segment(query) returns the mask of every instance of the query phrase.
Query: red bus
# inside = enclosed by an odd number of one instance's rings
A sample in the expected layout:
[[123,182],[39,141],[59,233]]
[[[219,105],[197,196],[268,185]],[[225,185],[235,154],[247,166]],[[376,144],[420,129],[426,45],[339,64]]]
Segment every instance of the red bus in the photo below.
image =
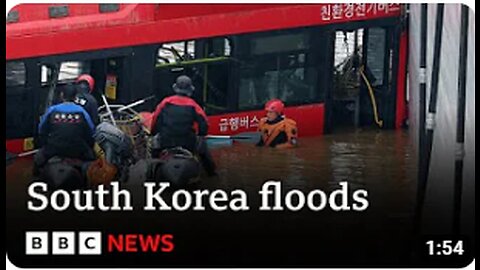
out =
[[281,98],[286,104],[286,115],[297,121],[300,136],[314,136],[333,131],[341,123],[355,125],[377,125],[385,129],[399,128],[406,117],[406,104],[405,85],[407,36],[403,4],[363,4],[20,4],[9,12],[6,23],[6,150],[15,153],[32,149],[38,121],[45,108],[45,100],[52,87],[60,88],[82,73],[89,73],[96,79],[96,93],[104,93],[111,103],[128,103],[154,94],[156,99],[145,103],[140,110],[152,110],[163,97],[172,94],[171,86],[177,76],[187,74],[192,78],[196,88],[195,99],[209,114],[210,134],[224,135],[254,130],[263,114],[262,107],[270,98]]

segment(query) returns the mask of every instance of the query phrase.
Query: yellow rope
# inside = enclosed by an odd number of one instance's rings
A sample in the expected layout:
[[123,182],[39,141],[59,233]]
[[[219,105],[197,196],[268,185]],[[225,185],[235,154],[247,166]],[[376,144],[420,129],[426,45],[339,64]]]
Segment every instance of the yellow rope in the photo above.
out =
[[359,71],[361,76],[363,79],[369,91],[369,93],[373,109],[374,115],[374,119],[376,124],[380,127],[384,126],[383,125],[383,120],[380,120],[378,114],[378,110],[374,94],[372,87],[364,73],[364,66],[361,66]]

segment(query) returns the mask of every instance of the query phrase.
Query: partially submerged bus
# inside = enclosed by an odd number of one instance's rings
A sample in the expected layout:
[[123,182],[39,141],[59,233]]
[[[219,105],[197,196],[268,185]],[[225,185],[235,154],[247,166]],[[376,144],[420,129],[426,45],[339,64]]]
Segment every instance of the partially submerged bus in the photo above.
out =
[[171,86],[178,75],[187,74],[192,78],[196,89],[194,98],[206,111],[209,117],[210,134],[225,135],[254,130],[264,113],[262,109],[265,102],[272,98],[281,98],[286,104],[285,114],[297,121],[300,136],[315,136],[334,131],[337,125],[376,126],[386,129],[400,128],[406,119],[406,96],[405,85],[407,41],[404,6],[397,4],[368,4],[20,4],[8,13],[6,24],[6,150],[15,153],[31,150],[39,120],[45,109],[47,96],[53,90],[71,82],[80,74],[89,72],[96,80],[96,95],[105,94],[111,104],[125,104],[152,95],[157,98],[145,103],[139,110],[151,111],[162,98],[172,94]]

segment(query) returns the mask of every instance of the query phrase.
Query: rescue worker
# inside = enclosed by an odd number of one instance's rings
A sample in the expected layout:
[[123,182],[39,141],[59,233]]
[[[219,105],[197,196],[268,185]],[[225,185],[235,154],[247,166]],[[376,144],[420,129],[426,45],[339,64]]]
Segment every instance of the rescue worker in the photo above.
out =
[[[183,75],[178,77],[172,87],[175,94],[164,99],[157,106],[152,118],[152,132],[155,136],[155,141],[158,146],[153,152],[153,156],[157,156],[161,150],[180,146],[199,156],[202,164],[208,175],[212,176],[216,174],[216,166],[208,150],[204,137],[208,132],[208,128],[207,117],[203,109],[191,98],[195,89],[190,78],[187,76]],[[197,124],[198,132],[196,135],[193,124]]]
[[49,159],[55,156],[85,160],[95,160],[95,155],[93,150],[94,142],[93,136],[95,131],[94,125],[89,115],[82,107],[74,103],[76,95],[76,88],[72,85],[67,85],[60,91],[60,97],[62,103],[49,107],[47,111],[42,117],[38,127],[38,131],[40,138],[41,148],[34,158],[34,175],[39,175],[39,168],[43,167]]
[[98,108],[98,102],[92,94],[94,90],[95,81],[91,76],[87,74],[83,74],[78,77],[75,82],[76,83],[77,93],[75,100],[75,103],[81,106],[86,110],[93,122],[96,127],[99,123]]
[[291,148],[297,146],[297,138],[298,134],[296,124],[294,120],[285,117],[283,113],[285,105],[280,99],[272,99],[265,104],[266,117],[261,119],[259,123],[258,131],[261,132],[261,138],[257,145],[258,146],[265,146],[279,148]]

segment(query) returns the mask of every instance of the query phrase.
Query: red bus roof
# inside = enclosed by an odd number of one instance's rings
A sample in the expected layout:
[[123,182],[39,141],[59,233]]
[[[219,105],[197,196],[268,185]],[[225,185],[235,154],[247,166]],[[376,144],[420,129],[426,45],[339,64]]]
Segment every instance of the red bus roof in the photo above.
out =
[[[400,4],[118,4],[109,12],[100,12],[100,4],[21,4],[12,9],[11,14],[15,14],[13,22],[7,22],[6,31],[6,60],[119,47],[166,42],[260,31],[355,21],[401,16]],[[60,14],[53,15],[55,7]]]

